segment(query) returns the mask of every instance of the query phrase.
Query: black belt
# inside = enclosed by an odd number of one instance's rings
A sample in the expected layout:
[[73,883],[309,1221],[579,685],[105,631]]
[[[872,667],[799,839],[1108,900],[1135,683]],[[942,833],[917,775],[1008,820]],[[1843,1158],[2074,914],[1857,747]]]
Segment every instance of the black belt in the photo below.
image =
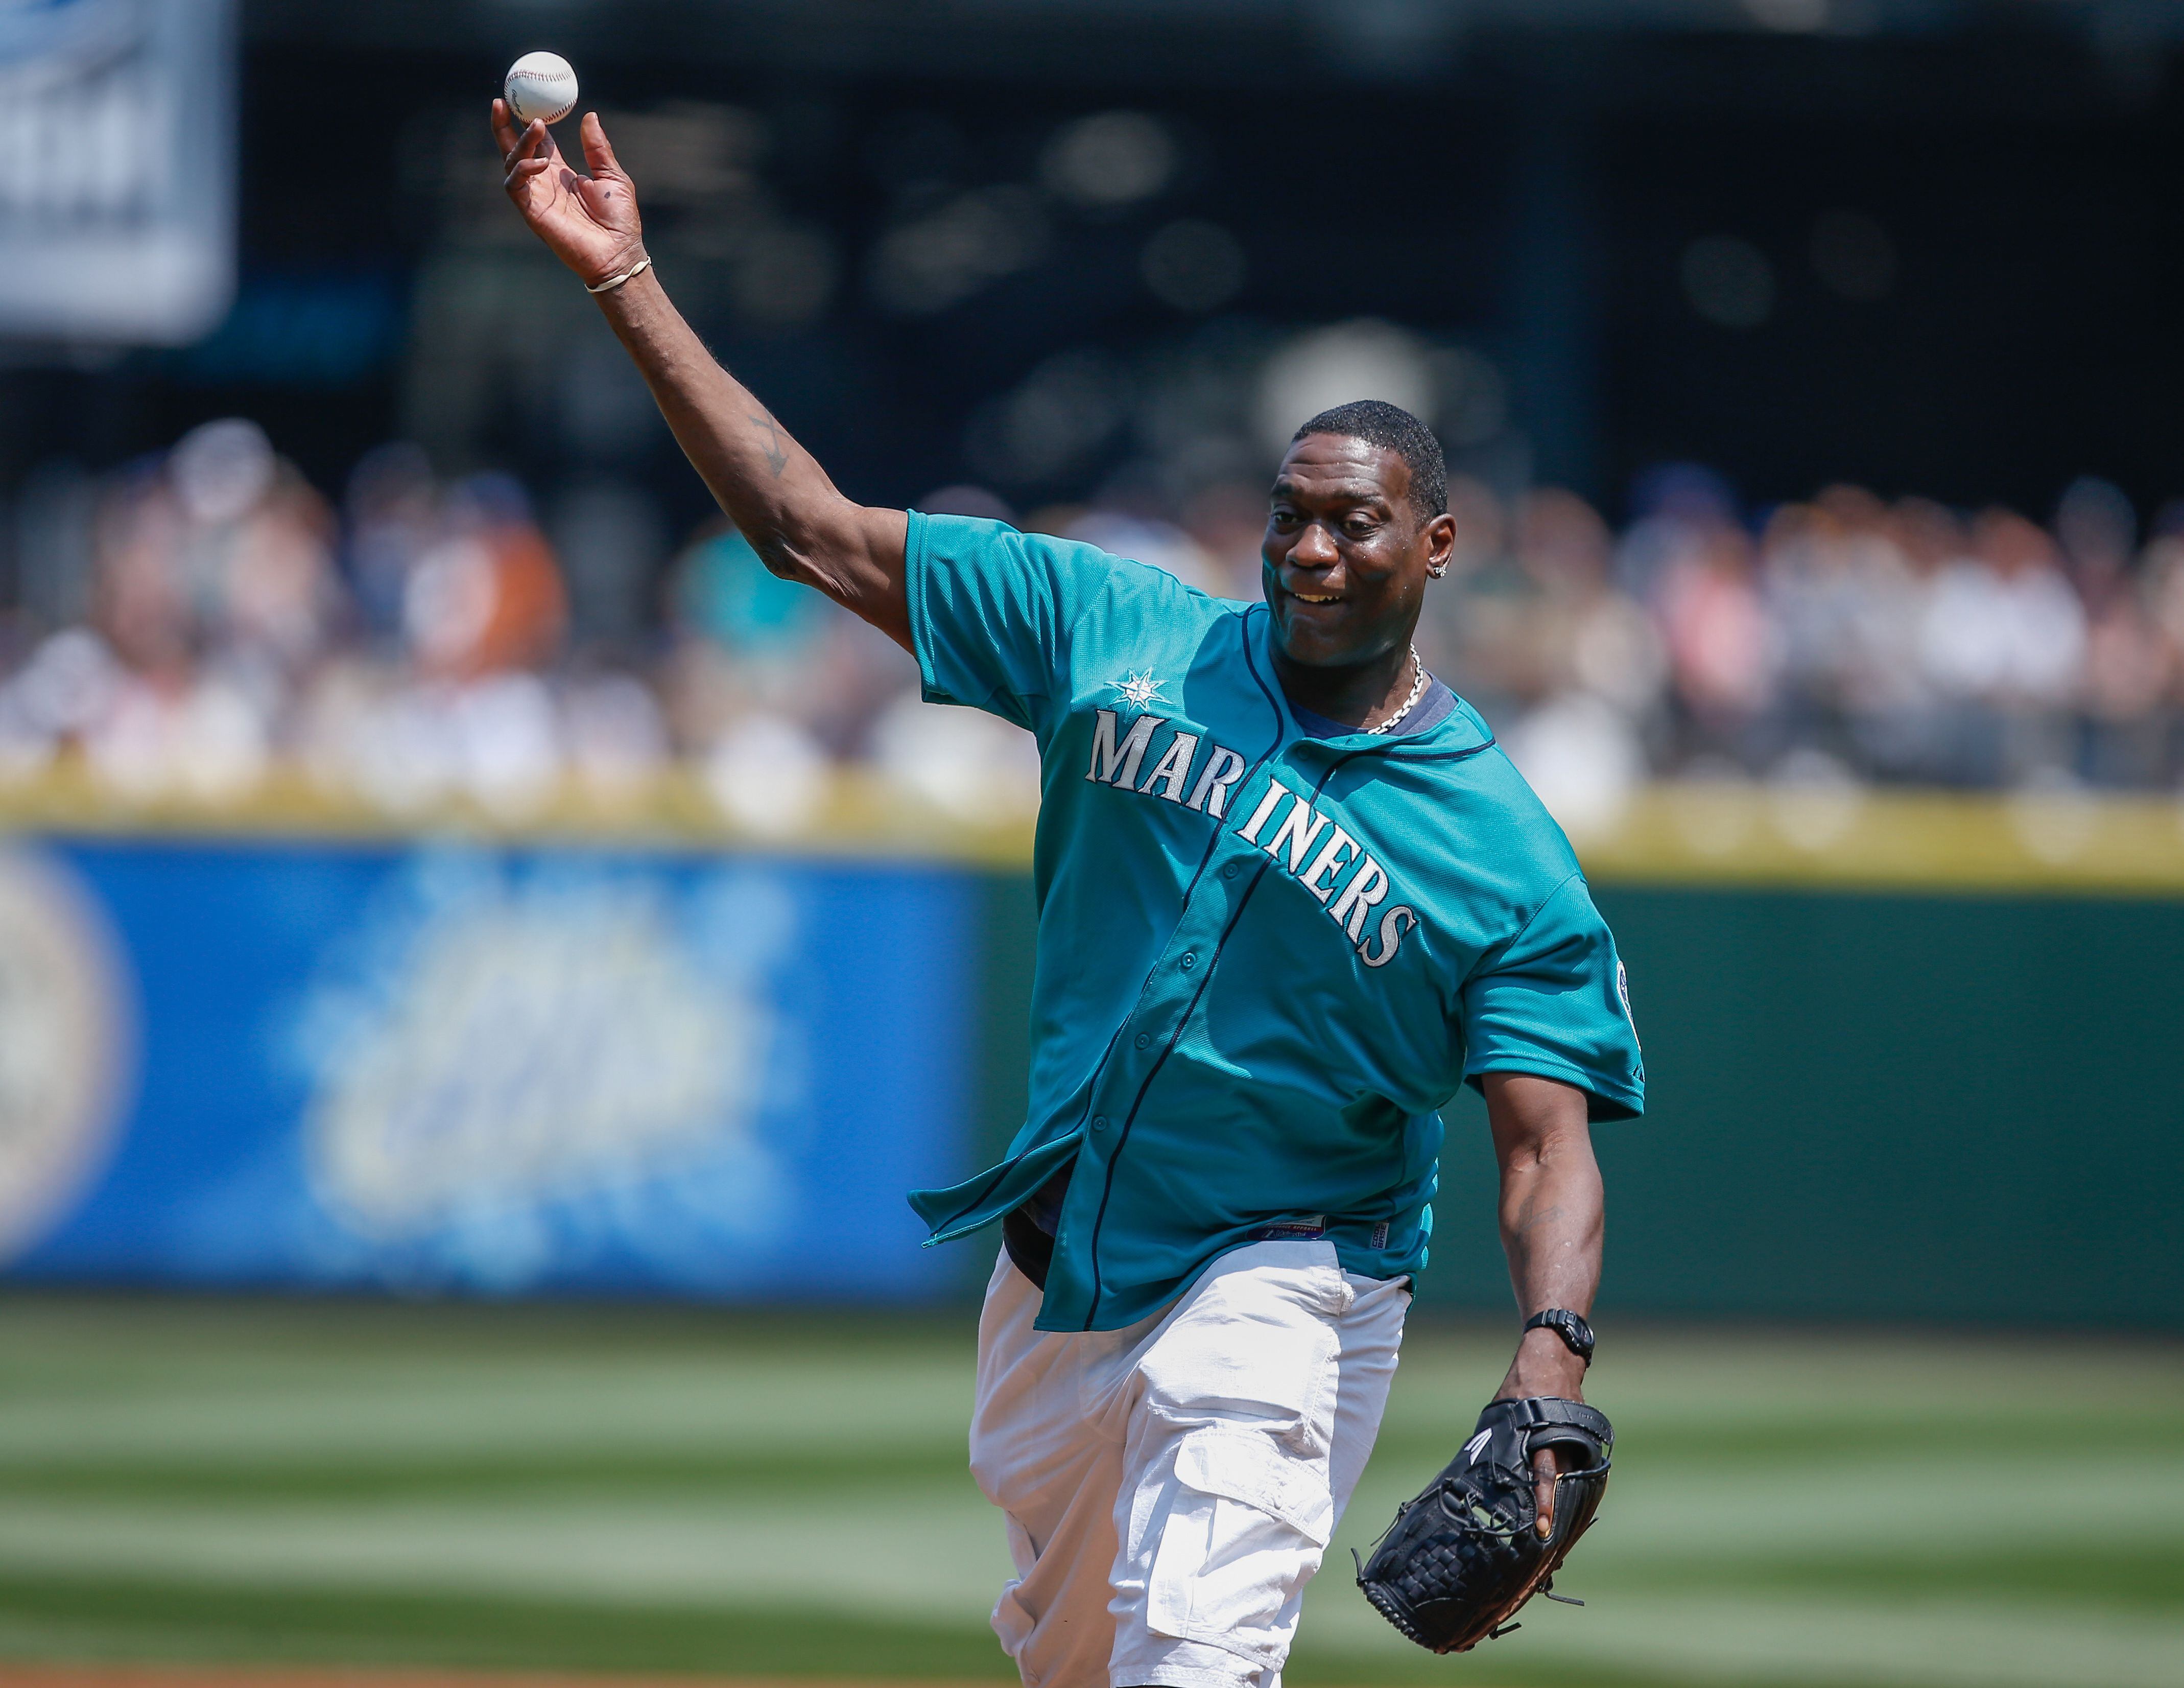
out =
[[1002,1219],[1002,1234],[1005,1249],[1016,1268],[1041,1291],[1045,1290],[1055,1247],[1055,1238],[1038,1227],[1023,1208],[1010,1210]]
[[[1046,1286],[1055,1248],[1055,1238],[1034,1222],[1026,1209],[1020,1207],[1006,1213],[1001,1222],[1003,1244],[1011,1262],[1021,1273],[1043,1292]],[[1327,1232],[1326,1220],[1322,1219],[1286,1221],[1265,1227],[1254,1233],[1254,1241],[1294,1240],[1323,1240]]]

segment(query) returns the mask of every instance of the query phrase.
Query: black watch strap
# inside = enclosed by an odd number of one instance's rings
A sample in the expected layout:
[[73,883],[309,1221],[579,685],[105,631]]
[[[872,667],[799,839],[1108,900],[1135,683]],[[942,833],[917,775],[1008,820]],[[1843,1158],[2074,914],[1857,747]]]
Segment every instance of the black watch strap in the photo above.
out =
[[1524,1330],[1528,1333],[1535,1328],[1547,1328],[1554,1330],[1570,1350],[1589,1366],[1594,1352],[1596,1343],[1595,1334],[1586,1320],[1576,1312],[1563,1309],[1552,1308],[1537,1312],[1524,1322]]

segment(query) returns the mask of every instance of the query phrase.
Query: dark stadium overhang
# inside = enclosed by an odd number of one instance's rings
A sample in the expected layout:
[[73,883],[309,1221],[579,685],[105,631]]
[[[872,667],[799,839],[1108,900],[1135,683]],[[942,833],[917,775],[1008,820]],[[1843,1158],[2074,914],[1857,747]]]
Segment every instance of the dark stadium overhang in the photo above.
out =
[[590,64],[644,65],[668,58],[688,67],[861,81],[1034,80],[1046,85],[1164,87],[1449,81],[1461,95],[1550,90],[1584,108],[1837,113],[1851,104],[2059,115],[2141,102],[2166,79],[2170,56],[2184,40],[2184,6],[2171,0],[1342,0],[1339,5],[1295,0],[376,0],[369,6],[330,8],[319,0],[243,0],[244,37],[249,48],[499,59],[546,42]]
[[1129,54],[1150,75],[1178,44],[1192,40],[1252,53],[1348,41],[1357,64],[1426,64],[1472,36],[1642,34],[1694,37],[1941,36],[1985,33],[2073,35],[2117,50],[2184,40],[2184,8],[2167,0],[1345,0],[1339,7],[1289,0],[376,0],[369,7],[328,8],[317,0],[244,0],[245,32],[254,41],[337,42],[458,52],[543,36],[602,48],[649,53],[667,47],[705,59],[779,57],[840,65],[940,72],[1002,56],[1089,44]]

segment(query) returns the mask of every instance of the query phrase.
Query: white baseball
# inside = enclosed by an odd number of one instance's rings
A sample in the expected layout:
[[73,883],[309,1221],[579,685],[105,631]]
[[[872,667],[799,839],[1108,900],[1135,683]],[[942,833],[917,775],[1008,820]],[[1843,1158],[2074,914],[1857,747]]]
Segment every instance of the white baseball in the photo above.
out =
[[577,81],[572,68],[566,59],[552,52],[538,51],[525,53],[509,69],[504,83],[504,97],[512,115],[525,126],[536,119],[552,124],[568,115],[577,99]]

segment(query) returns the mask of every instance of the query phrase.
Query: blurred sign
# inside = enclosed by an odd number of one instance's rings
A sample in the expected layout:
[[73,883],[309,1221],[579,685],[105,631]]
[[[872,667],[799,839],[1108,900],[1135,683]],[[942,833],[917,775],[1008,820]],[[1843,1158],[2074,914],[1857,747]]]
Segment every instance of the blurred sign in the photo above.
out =
[[[130,844],[74,846],[0,875],[1,987],[36,950],[58,957],[41,973],[69,990],[0,988],[0,1050],[66,1046],[45,1113],[77,1119],[124,1069],[125,1041],[95,1028],[131,1021],[127,1007],[77,1007],[87,991],[142,1001],[142,1071],[116,1142],[89,1126],[42,1157],[0,1158],[0,1256],[24,1279],[403,1289],[911,1298],[946,1287],[956,1264],[926,1250],[903,1192],[965,1171],[970,1031],[976,1009],[972,880],[956,869],[701,861],[618,852]],[[69,879],[115,931],[126,969],[100,970],[95,944],[35,936],[68,923],[12,914],[25,891]]]
[[42,1233],[78,1202],[110,1156],[118,1098],[129,1090],[133,1076],[131,1006],[104,922],[74,875],[35,855],[13,849],[0,852],[0,1260]]
[[234,173],[231,0],[0,0],[0,334],[33,338],[184,344],[211,330],[227,310],[234,282]]

